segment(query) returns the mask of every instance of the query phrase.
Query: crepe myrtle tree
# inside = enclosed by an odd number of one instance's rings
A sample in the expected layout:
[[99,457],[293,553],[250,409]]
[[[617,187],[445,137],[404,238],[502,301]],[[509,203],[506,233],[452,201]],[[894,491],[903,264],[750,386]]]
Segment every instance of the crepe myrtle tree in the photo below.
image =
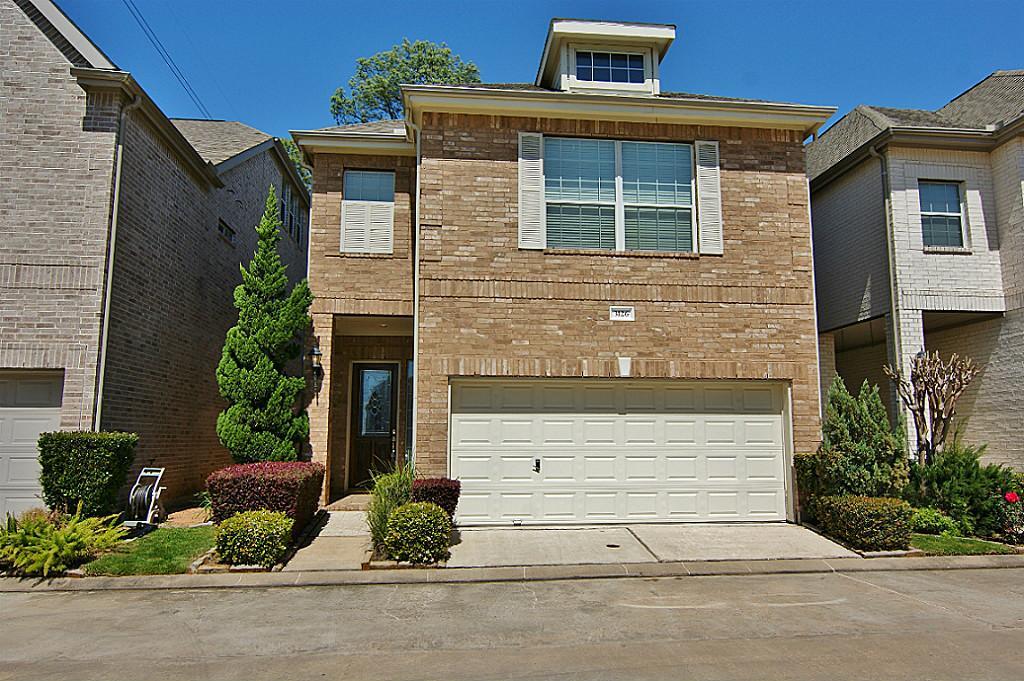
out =
[[281,261],[278,246],[281,236],[277,197],[271,185],[266,201],[264,214],[256,228],[259,242],[249,267],[241,266],[242,283],[234,289],[234,304],[238,311],[238,323],[228,331],[216,373],[220,393],[230,406],[218,415],[216,427],[219,438],[236,462],[285,461],[297,459],[297,447],[308,435],[309,425],[307,413],[297,405],[299,395],[305,388],[305,377],[289,375],[287,365],[300,355],[303,337],[311,323],[308,312],[313,298],[306,280],[302,280],[289,290],[286,267]]
[[894,384],[901,400],[911,414],[917,438],[917,458],[922,465],[931,465],[935,455],[943,450],[955,413],[956,403],[980,370],[972,360],[953,353],[947,361],[942,360],[938,352],[928,353],[922,350],[912,359],[909,379],[899,369],[889,365],[884,366],[883,371]]

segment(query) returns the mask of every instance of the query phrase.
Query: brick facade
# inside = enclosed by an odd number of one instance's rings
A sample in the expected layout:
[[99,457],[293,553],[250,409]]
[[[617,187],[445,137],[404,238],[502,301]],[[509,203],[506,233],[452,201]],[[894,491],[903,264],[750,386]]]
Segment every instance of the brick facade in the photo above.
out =
[[[634,377],[779,379],[792,383],[795,451],[813,449],[819,441],[817,338],[814,322],[810,229],[802,144],[798,134],[785,131],[443,114],[425,114],[422,124],[421,239],[418,378],[417,468],[426,475],[447,473],[448,382],[451,376],[617,376],[616,356],[632,356]],[[536,131],[553,135],[673,141],[720,140],[725,246],[724,256],[630,255],[517,250],[517,132]],[[608,321],[608,304],[635,305],[637,321],[625,327]]]
[[[279,197],[286,170],[270,151],[256,155],[219,175],[224,187],[215,187],[185,162],[141,108],[125,116],[116,248],[110,288],[111,306],[100,428],[135,431],[141,435],[135,465],[166,466],[167,501],[190,499],[210,471],[231,461],[214,433],[217,413],[223,408],[214,375],[226,331],[236,319],[231,290],[240,282],[238,264],[250,259],[256,244],[255,229],[269,185],[276,184]],[[63,369],[62,429],[93,429],[96,400],[119,120],[130,98],[116,89],[85,91],[69,70],[75,57],[64,52],[13,2],[2,0],[0,7],[0,60],[4,73],[4,116],[0,118],[0,211],[4,215],[0,248],[0,369]],[[282,231],[282,253],[293,281],[305,276],[306,238],[298,244]],[[218,234],[218,220],[225,220],[237,233],[233,246]]]
[[3,72],[3,113],[0,117],[0,266],[0,369],[61,369],[65,372],[61,427],[69,429],[92,428],[104,280],[119,99],[109,94],[86,94],[70,73],[68,59],[49,41],[15,3],[5,0],[0,5],[0,62]]

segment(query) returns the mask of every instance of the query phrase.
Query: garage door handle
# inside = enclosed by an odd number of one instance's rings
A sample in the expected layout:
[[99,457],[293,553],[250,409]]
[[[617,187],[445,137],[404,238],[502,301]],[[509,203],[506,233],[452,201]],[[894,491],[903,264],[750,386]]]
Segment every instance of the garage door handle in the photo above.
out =
[[539,458],[534,458],[533,471],[538,474],[541,470],[541,459]]

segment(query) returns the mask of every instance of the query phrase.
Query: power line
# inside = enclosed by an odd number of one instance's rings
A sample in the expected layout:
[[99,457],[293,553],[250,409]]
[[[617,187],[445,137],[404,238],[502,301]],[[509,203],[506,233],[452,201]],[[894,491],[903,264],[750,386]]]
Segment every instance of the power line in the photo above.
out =
[[172,73],[182,86],[186,93],[203,115],[208,119],[213,117],[189,82],[187,78],[174,61],[138,8],[132,0],[122,0],[124,4]]

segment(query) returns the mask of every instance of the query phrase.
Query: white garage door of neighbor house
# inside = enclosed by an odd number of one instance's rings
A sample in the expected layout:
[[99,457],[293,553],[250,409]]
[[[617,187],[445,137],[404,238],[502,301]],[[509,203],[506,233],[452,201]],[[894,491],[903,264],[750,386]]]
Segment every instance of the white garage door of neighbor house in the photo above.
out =
[[463,482],[457,520],[465,524],[642,522],[647,521],[768,521],[786,519],[786,392],[782,384],[765,381],[730,382],[658,380],[466,379],[452,382],[450,438],[450,474]]
[[9,513],[15,515],[29,508],[42,506],[37,449],[37,441],[40,433],[59,429],[60,422],[60,408],[62,392],[62,375],[49,372],[14,372],[0,371],[0,521]]

